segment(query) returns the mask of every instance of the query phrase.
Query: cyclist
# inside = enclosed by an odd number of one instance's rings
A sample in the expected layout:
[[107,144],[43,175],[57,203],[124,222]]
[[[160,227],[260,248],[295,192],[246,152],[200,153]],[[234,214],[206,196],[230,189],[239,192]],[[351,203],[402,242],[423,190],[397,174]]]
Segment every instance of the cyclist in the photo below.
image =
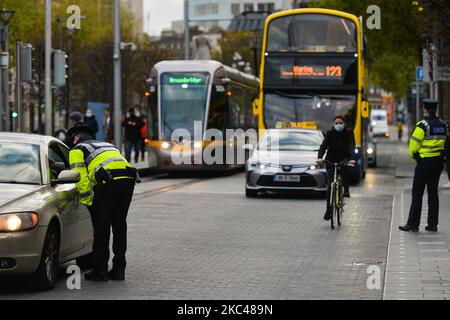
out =
[[[326,160],[332,163],[339,163],[343,161],[348,161],[350,165],[355,165],[355,142],[353,130],[348,129],[346,126],[344,117],[339,115],[333,118],[334,126],[326,133],[325,138],[320,147],[318,154],[317,164],[321,165],[326,162],[322,159],[326,151]],[[349,181],[348,166],[341,166],[339,170],[343,180],[344,188],[344,197],[350,197],[349,186]],[[331,184],[328,182],[327,201],[327,208],[324,217],[325,220],[329,220],[331,217],[332,208],[329,207],[331,192],[330,193]],[[327,163],[326,167],[327,171],[328,181],[330,182],[333,177],[333,167]]]

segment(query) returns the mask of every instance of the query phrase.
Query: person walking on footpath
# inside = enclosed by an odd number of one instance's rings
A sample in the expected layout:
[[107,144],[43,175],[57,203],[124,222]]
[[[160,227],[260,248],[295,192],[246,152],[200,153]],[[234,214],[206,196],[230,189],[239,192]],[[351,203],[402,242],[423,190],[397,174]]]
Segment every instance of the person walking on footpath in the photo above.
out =
[[448,143],[448,127],[446,123],[437,116],[438,101],[431,99],[423,99],[424,119],[418,122],[410,140],[409,151],[410,158],[416,161],[416,165],[412,190],[412,201],[409,213],[409,217],[406,225],[398,227],[403,231],[419,231],[420,222],[422,207],[422,200],[425,187],[427,187],[428,197],[428,224],[424,229],[428,231],[437,231],[439,211],[439,200],[438,191],[440,176],[443,170],[445,155],[445,147]]
[[140,118],[136,116],[134,108],[129,108],[129,116],[123,121],[122,125],[125,129],[125,139],[126,147],[125,156],[127,161],[131,162],[131,153],[134,149],[134,160],[136,164],[139,159],[139,155],[141,147],[140,148],[141,138],[141,128],[143,124]]

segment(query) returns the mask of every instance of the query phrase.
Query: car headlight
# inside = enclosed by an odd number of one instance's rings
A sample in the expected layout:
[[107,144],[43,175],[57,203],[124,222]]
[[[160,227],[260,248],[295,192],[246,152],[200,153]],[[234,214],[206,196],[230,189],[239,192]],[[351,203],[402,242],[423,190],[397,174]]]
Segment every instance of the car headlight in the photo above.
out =
[[163,149],[168,149],[170,146],[171,145],[167,142],[163,142],[161,146]]
[[36,227],[38,223],[38,215],[33,212],[23,212],[25,213],[20,213],[0,214],[0,232],[12,232],[25,231],[30,230]]
[[374,149],[370,147],[367,149],[367,153],[369,154],[373,154],[374,153]]
[[309,165],[309,170],[316,170],[317,166],[315,165],[311,165],[310,167]]
[[265,169],[269,167],[270,167],[270,163],[253,162],[249,162],[249,168],[252,169]]

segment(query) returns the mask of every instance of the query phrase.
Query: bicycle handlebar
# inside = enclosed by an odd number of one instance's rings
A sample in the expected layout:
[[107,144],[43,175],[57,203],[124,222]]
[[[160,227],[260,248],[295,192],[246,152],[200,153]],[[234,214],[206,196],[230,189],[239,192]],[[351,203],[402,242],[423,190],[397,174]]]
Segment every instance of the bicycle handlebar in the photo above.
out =
[[351,164],[347,161],[342,161],[339,163],[334,163],[327,160],[325,160],[326,163],[334,166],[346,166],[353,167],[356,165],[352,164]]

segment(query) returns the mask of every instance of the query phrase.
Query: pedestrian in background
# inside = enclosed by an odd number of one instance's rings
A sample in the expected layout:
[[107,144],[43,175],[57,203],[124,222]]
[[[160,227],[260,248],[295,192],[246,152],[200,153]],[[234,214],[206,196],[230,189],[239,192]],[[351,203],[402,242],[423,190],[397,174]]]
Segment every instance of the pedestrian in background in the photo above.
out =
[[145,115],[141,115],[142,126],[140,130],[141,134],[141,161],[145,161],[146,143],[147,138],[148,140],[148,129],[147,120]]
[[[79,172],[80,180],[76,185],[79,192],[81,203],[89,209],[94,230],[93,256],[94,262],[94,270],[84,275],[85,279],[91,281],[125,280],[127,237],[127,224],[126,220],[134,189],[135,183],[138,179],[137,171],[125,160],[118,149],[112,144],[97,141],[93,139],[94,132],[91,127],[85,124],[81,124],[69,129],[69,135],[73,137],[74,146],[69,154],[70,164],[72,170]],[[108,273],[110,231],[112,226],[113,234],[113,247],[114,257],[112,270]]]
[[396,129],[398,134],[398,140],[401,141],[402,141],[403,131],[403,126],[402,122],[399,122],[397,125]]
[[131,155],[133,149],[134,151],[134,160],[136,164],[139,159],[139,155],[141,147],[141,129],[143,125],[142,120],[136,116],[134,108],[129,108],[129,116],[123,121],[122,125],[125,129],[125,137],[126,149],[125,156],[127,161],[131,162]]
[[99,128],[97,119],[92,110],[93,109],[87,109],[86,113],[84,117],[83,122],[87,125],[92,128],[93,132],[95,133],[94,138],[95,140],[95,136],[98,132]]
[[428,231],[437,231],[439,211],[439,198],[438,191],[440,176],[443,170],[445,154],[445,146],[449,144],[447,139],[448,131],[448,127],[446,123],[437,116],[438,101],[431,99],[424,99],[423,103],[425,118],[418,122],[410,140],[409,151],[409,157],[417,162],[415,171],[412,190],[412,201],[407,224],[398,228],[403,231],[412,231],[417,232],[419,229],[422,207],[422,200],[425,187],[427,187],[428,197],[428,224],[425,229]]

